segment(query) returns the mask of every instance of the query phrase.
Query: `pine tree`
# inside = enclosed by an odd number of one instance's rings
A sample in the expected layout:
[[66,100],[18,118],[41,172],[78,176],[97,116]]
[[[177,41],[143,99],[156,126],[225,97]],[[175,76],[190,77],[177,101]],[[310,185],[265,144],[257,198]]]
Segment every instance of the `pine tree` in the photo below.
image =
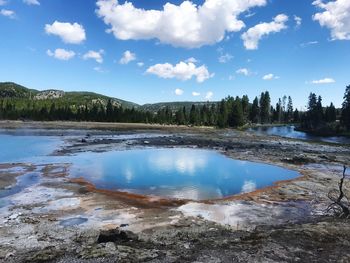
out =
[[342,104],[342,108],[341,119],[342,124],[346,127],[347,130],[350,130],[350,86],[349,84],[346,88],[344,96],[344,100]]
[[185,121],[183,109],[179,109],[176,113],[176,124],[181,125],[185,124]]
[[325,112],[325,121],[328,122],[335,122],[336,120],[336,111],[335,107],[332,102],[330,105],[331,106],[327,106]]
[[250,120],[254,123],[259,123],[260,110],[258,98],[256,96],[253,102],[250,114]]
[[189,119],[190,124],[195,125],[197,124],[198,120],[197,120],[198,118],[196,108],[194,104],[191,107]]
[[106,117],[107,121],[111,122],[112,120],[113,122],[113,107],[111,99],[109,99],[107,103],[106,110]]
[[241,100],[242,107],[244,120],[246,122],[248,120],[250,107],[249,101],[249,97],[246,95],[244,95]]
[[268,123],[270,120],[270,102],[271,104],[270,96],[268,91],[264,92],[266,93],[261,93],[260,102],[260,115],[261,123]]
[[237,98],[233,101],[232,106],[232,110],[228,119],[228,123],[230,127],[238,127],[243,125],[244,123],[243,110],[241,100],[238,98]]
[[217,123],[218,127],[222,128],[227,127],[228,114],[225,101],[226,100],[222,99],[219,106],[218,117]]
[[296,123],[300,122],[300,114],[298,110],[299,109],[295,109],[295,110],[293,114],[293,122]]
[[292,99],[289,95],[288,97],[287,112],[287,116],[286,121],[289,122],[292,120],[293,116],[293,104]]

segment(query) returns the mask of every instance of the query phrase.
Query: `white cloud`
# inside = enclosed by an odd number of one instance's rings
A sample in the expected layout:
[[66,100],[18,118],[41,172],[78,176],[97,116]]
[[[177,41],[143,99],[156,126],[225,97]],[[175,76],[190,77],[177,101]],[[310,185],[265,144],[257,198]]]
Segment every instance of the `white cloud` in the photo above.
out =
[[53,25],[47,24],[45,26],[45,32],[50,35],[54,35],[59,36],[62,40],[64,42],[70,44],[79,44],[83,42],[86,38],[85,30],[82,25],[81,25],[77,23],[72,24],[70,23],[64,23],[56,21],[52,24]]
[[233,59],[233,56],[228,53],[224,54],[221,55],[221,57],[220,55],[218,59],[220,63],[226,63]]
[[246,68],[241,68],[237,70],[236,69],[236,74],[240,74],[246,76],[250,75],[250,71]]
[[190,1],[184,1],[179,5],[168,3],[164,5],[163,10],[148,10],[137,8],[130,2],[125,2],[121,4],[116,0],[98,0],[96,13],[110,27],[107,32],[113,33],[116,38],[123,40],[158,39],[161,43],[170,44],[177,47],[196,48],[206,45],[210,45],[222,41],[227,33],[239,31],[246,26],[238,17],[243,13],[254,7],[266,5],[267,0],[205,0],[202,5],[197,5]]
[[193,91],[192,94],[192,96],[200,96],[200,93],[198,92]]
[[188,63],[182,61],[174,66],[170,63],[158,64],[152,66],[147,69],[146,73],[157,75],[158,77],[167,79],[172,78],[183,80],[188,80],[192,78],[192,77],[196,77],[197,82],[201,83],[210,78],[214,76],[214,74],[210,74],[206,66],[204,65],[198,67],[193,63],[190,62]]
[[256,15],[256,13],[254,13],[248,12],[245,16],[245,18],[249,18],[252,17]]
[[296,24],[296,28],[299,28],[301,26],[302,22],[302,18],[295,15],[294,16],[294,20]]
[[213,98],[214,93],[212,91],[208,91],[206,94],[205,99],[207,100],[211,100],[212,96]]
[[264,75],[262,79],[264,80],[268,80],[279,79],[279,76],[275,76],[274,74],[270,73],[271,74]]
[[301,43],[300,46],[302,47],[306,47],[312,45],[318,44],[320,42],[316,41],[308,41],[310,42]]
[[103,69],[102,67],[98,66],[94,67],[93,70],[97,71],[95,72],[104,73],[108,73],[108,71]]
[[9,18],[14,19],[16,16],[15,12],[11,10],[5,9],[1,9],[0,12],[0,14]]
[[0,0],[0,6],[3,6],[7,4],[7,1],[3,0]]
[[312,4],[325,11],[318,13],[312,16],[314,21],[318,21],[321,26],[329,28],[331,32],[331,36],[332,40],[350,40],[350,1],[346,0],[339,0],[331,1],[325,4],[322,0],[318,0],[313,2]]
[[96,51],[91,50],[87,52],[87,53],[83,55],[83,59],[85,60],[89,59],[93,59],[98,63],[103,63],[103,57],[102,55],[104,54],[104,50],[100,49],[102,50]]
[[181,89],[177,88],[178,89],[175,89],[174,93],[179,96],[183,94],[185,92]]
[[191,62],[189,63],[198,63],[199,62],[196,58],[192,57],[189,58],[184,61],[187,63]]
[[50,49],[46,51],[47,55],[55,58],[60,60],[64,60],[66,61],[71,59],[75,56],[75,52],[73,51],[62,49],[56,49],[53,53]]
[[137,66],[142,67],[144,66],[144,62],[139,62],[138,61]]
[[124,52],[122,57],[119,61],[120,64],[127,64],[132,61],[136,60],[136,54],[131,52],[128,50]]
[[40,2],[37,0],[23,0],[24,3],[28,5],[40,5]]
[[262,37],[271,33],[276,33],[281,31],[282,30],[287,28],[286,24],[285,24],[288,20],[288,16],[287,16],[283,14],[280,14],[275,17],[274,17],[272,22],[268,23],[262,23],[258,24],[253,27],[248,29],[249,30],[244,33],[243,33],[241,37],[244,42],[244,45],[246,49],[250,50],[254,50],[258,49],[259,42]]
[[323,79],[318,80],[314,80],[310,83],[315,84],[324,84],[335,83],[335,80],[332,78],[325,78]]

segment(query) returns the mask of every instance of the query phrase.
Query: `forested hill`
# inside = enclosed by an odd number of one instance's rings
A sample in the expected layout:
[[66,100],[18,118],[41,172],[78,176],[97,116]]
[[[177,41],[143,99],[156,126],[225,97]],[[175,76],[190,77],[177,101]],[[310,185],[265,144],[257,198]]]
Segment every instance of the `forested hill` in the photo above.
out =
[[25,99],[44,102],[48,100],[55,103],[59,105],[62,104],[74,105],[76,106],[93,104],[98,103],[105,105],[107,105],[108,100],[111,100],[115,106],[121,106],[125,108],[140,107],[138,104],[120,99],[114,98],[91,92],[66,92],[59,90],[49,90],[41,91],[33,89],[29,89],[15,83],[9,82],[0,82],[0,99],[9,98],[7,99],[27,100]]
[[150,104],[145,104],[141,106],[141,109],[145,111],[156,112],[159,110],[163,109],[168,108],[172,111],[175,111],[184,107],[187,109],[185,110],[190,110],[193,104],[194,105],[200,107],[205,106],[203,105],[209,106],[216,105],[220,102],[197,102],[186,101],[182,102],[165,102]]
[[150,104],[139,105],[135,103],[91,92],[66,92],[59,90],[49,90],[41,91],[27,88],[12,82],[0,82],[0,99],[10,98],[24,100],[28,99],[38,101],[47,101],[54,102],[59,105],[68,104],[77,106],[84,105],[88,105],[96,103],[107,105],[108,100],[111,100],[115,106],[121,106],[124,108],[136,108],[143,111],[156,112],[167,107],[173,111],[177,110],[184,107],[189,111],[192,105],[199,106],[217,104],[217,102],[165,102]]

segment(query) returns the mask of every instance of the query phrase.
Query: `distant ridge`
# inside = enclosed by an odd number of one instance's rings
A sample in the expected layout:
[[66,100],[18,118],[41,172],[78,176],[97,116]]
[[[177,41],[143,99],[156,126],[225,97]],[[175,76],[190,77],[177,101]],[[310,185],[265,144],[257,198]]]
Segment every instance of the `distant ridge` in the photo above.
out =
[[138,104],[131,102],[91,92],[66,92],[59,90],[47,90],[41,91],[33,89],[29,89],[25,87],[12,82],[0,82],[0,98],[26,99],[39,100],[56,100],[59,102],[64,102],[68,103],[72,105],[81,105],[95,103],[107,104],[108,100],[112,100],[113,104],[116,106],[122,106],[128,108],[136,107],[135,108],[141,107]]
[[5,98],[39,100],[47,100],[67,103],[78,106],[81,105],[99,103],[106,105],[109,99],[111,100],[115,106],[121,106],[125,108],[131,108],[133,107],[145,111],[156,112],[161,109],[168,107],[173,111],[175,111],[180,108],[185,107],[188,111],[192,105],[198,106],[218,104],[215,102],[162,102],[151,104],[140,105],[136,103],[115,98],[92,92],[81,92],[75,91],[67,92],[60,90],[47,90],[41,91],[34,89],[30,89],[12,82],[0,82],[0,99]]

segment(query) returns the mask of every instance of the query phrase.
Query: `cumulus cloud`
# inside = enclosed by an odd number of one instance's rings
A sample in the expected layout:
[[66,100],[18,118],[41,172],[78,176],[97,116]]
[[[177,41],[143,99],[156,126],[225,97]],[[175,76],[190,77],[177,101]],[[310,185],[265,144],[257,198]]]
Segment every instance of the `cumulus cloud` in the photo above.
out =
[[211,100],[214,94],[212,91],[208,91],[206,94],[205,99],[207,100]]
[[246,68],[241,68],[237,70],[236,69],[236,74],[240,74],[246,76],[250,75],[250,71]]
[[6,5],[7,3],[8,2],[4,0],[0,0],[0,6]]
[[275,17],[274,17],[272,22],[266,23],[266,22],[258,24],[253,27],[248,29],[247,32],[243,33],[241,37],[244,42],[244,45],[246,49],[250,50],[254,50],[258,49],[259,42],[262,37],[270,34],[279,32],[282,30],[287,28],[286,24],[285,24],[288,20],[288,16],[287,16],[283,14],[280,14]]
[[46,52],[48,56],[53,57],[60,60],[64,60],[66,61],[71,59],[75,56],[75,52],[70,50],[61,49],[57,49],[54,51],[52,52],[50,49]]
[[231,54],[227,53],[225,54],[221,54],[218,59],[220,63],[226,63],[233,59],[233,56]]
[[190,62],[193,63],[198,63],[199,62],[196,58],[192,57],[191,57],[186,60],[184,61],[188,63]]
[[167,79],[174,78],[182,80],[188,80],[195,76],[197,82],[201,83],[215,75],[210,73],[205,65],[198,67],[193,63],[190,62],[188,63],[182,61],[175,65],[175,66],[169,63],[159,64],[154,65],[148,68],[146,72],[147,73],[156,75],[161,78]]
[[163,10],[148,10],[137,8],[130,2],[125,1],[122,5],[116,0],[98,0],[96,13],[110,27],[107,32],[113,33],[116,38],[123,40],[158,39],[161,43],[170,44],[176,47],[197,48],[206,45],[214,44],[223,40],[227,32],[237,32],[246,26],[244,22],[239,19],[239,15],[247,11],[251,8],[266,5],[267,0],[205,0],[202,5],[197,5],[190,1],[184,1],[179,5],[167,3],[163,6]]
[[335,83],[335,80],[332,78],[325,78],[323,79],[318,80],[314,80],[310,83],[315,84],[326,84]]
[[302,22],[302,18],[295,15],[294,14],[294,19],[296,26],[296,28],[299,28],[301,26]]
[[274,74],[270,73],[271,74],[264,75],[262,79],[264,80],[268,80],[279,79],[279,76],[275,76]]
[[46,24],[45,27],[45,32],[50,35],[54,35],[59,36],[62,40],[64,42],[70,44],[79,44],[83,42],[86,38],[85,30],[81,24],[75,23],[74,24],[55,21],[53,24]]
[[183,94],[185,92],[181,89],[177,88],[178,89],[175,89],[174,93],[179,96]]
[[128,50],[124,52],[122,57],[119,61],[120,64],[127,64],[132,61],[136,60],[136,54],[131,52]]
[[97,63],[103,63],[103,58],[104,50],[100,49],[102,50],[96,51],[91,50],[84,54],[83,57],[84,60],[90,59],[94,59]]
[[40,2],[37,0],[23,0],[24,3],[28,5],[40,5]]
[[329,28],[331,32],[331,36],[332,40],[350,40],[350,1],[346,0],[340,0],[330,1],[325,3],[321,0],[317,0],[312,3],[319,8],[325,10],[312,16],[314,21],[318,21],[321,26]]
[[193,91],[192,94],[192,96],[200,96],[200,93],[198,92]]
[[0,12],[1,15],[9,18],[14,19],[16,16],[15,12],[11,10],[5,9],[1,9]]

